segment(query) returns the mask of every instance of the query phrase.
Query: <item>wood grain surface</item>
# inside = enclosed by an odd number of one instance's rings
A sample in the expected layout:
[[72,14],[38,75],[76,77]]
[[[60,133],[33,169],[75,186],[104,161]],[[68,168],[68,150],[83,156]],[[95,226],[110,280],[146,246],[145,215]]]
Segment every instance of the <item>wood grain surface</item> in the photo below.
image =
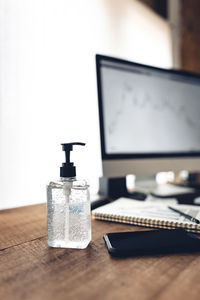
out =
[[63,299],[161,299],[185,300],[200,299],[200,258],[199,254],[188,254],[147,257],[136,257],[124,259],[111,258],[108,254],[102,237],[106,232],[141,230],[145,228],[128,225],[92,220],[92,241],[86,249],[82,250],[49,248],[47,244],[46,223],[46,208],[44,204],[20,208],[0,211],[0,299],[31,299],[54,299],[58,300]]

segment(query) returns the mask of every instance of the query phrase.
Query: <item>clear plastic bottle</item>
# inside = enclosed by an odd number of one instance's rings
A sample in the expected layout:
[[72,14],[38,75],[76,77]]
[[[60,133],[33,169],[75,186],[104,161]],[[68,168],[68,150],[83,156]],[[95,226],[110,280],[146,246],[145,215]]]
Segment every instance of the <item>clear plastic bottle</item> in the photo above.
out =
[[69,162],[69,155],[68,151],[72,150],[73,145],[83,145],[80,143],[72,143],[68,144],[63,144],[63,150],[66,151],[66,161],[61,168],[61,174],[62,176],[59,181],[51,182],[47,187],[47,209],[48,241],[48,245],[52,247],[73,248],[81,249],[86,248],[91,240],[91,227],[89,187],[85,181],[78,181],[75,176],[67,177],[69,175],[75,175],[75,168],[72,163]]

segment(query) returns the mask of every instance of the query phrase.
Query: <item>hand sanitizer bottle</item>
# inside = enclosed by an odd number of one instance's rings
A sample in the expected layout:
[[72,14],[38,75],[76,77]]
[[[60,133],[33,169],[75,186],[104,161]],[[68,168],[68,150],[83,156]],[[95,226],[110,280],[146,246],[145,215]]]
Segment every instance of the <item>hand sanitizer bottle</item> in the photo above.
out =
[[84,146],[84,143],[68,143],[62,144],[62,148],[66,156],[66,161],[60,169],[60,180],[55,182],[50,182],[47,188],[47,209],[48,241],[48,245],[52,247],[73,248],[79,248],[81,249],[86,248],[91,240],[91,223],[90,210],[89,187],[85,180],[81,181],[76,180],[76,169],[73,163],[70,162],[70,151],[72,151],[74,145],[79,145]]

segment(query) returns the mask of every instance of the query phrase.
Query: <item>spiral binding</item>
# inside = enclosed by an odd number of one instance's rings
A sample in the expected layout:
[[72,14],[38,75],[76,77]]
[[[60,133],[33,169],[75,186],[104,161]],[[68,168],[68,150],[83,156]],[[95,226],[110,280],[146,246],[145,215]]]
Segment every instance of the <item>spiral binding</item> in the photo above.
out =
[[200,225],[196,224],[182,223],[170,221],[152,219],[135,217],[129,217],[112,214],[106,214],[93,212],[93,217],[96,219],[106,221],[122,223],[126,224],[130,224],[138,226],[152,227],[155,228],[164,228],[169,229],[182,228],[190,232],[196,233],[200,233]]

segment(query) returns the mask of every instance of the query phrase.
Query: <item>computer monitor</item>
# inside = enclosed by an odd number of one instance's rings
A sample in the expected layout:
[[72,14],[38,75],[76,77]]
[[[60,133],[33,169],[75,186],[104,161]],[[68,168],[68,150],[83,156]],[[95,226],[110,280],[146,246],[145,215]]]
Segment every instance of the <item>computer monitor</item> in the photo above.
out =
[[191,73],[157,68],[107,56],[96,55],[96,63],[100,127],[101,147],[103,174],[104,177],[120,177],[128,174],[143,175],[152,175],[162,171],[172,171],[177,172],[181,170],[187,170],[191,172],[198,172],[200,169],[200,76]]

